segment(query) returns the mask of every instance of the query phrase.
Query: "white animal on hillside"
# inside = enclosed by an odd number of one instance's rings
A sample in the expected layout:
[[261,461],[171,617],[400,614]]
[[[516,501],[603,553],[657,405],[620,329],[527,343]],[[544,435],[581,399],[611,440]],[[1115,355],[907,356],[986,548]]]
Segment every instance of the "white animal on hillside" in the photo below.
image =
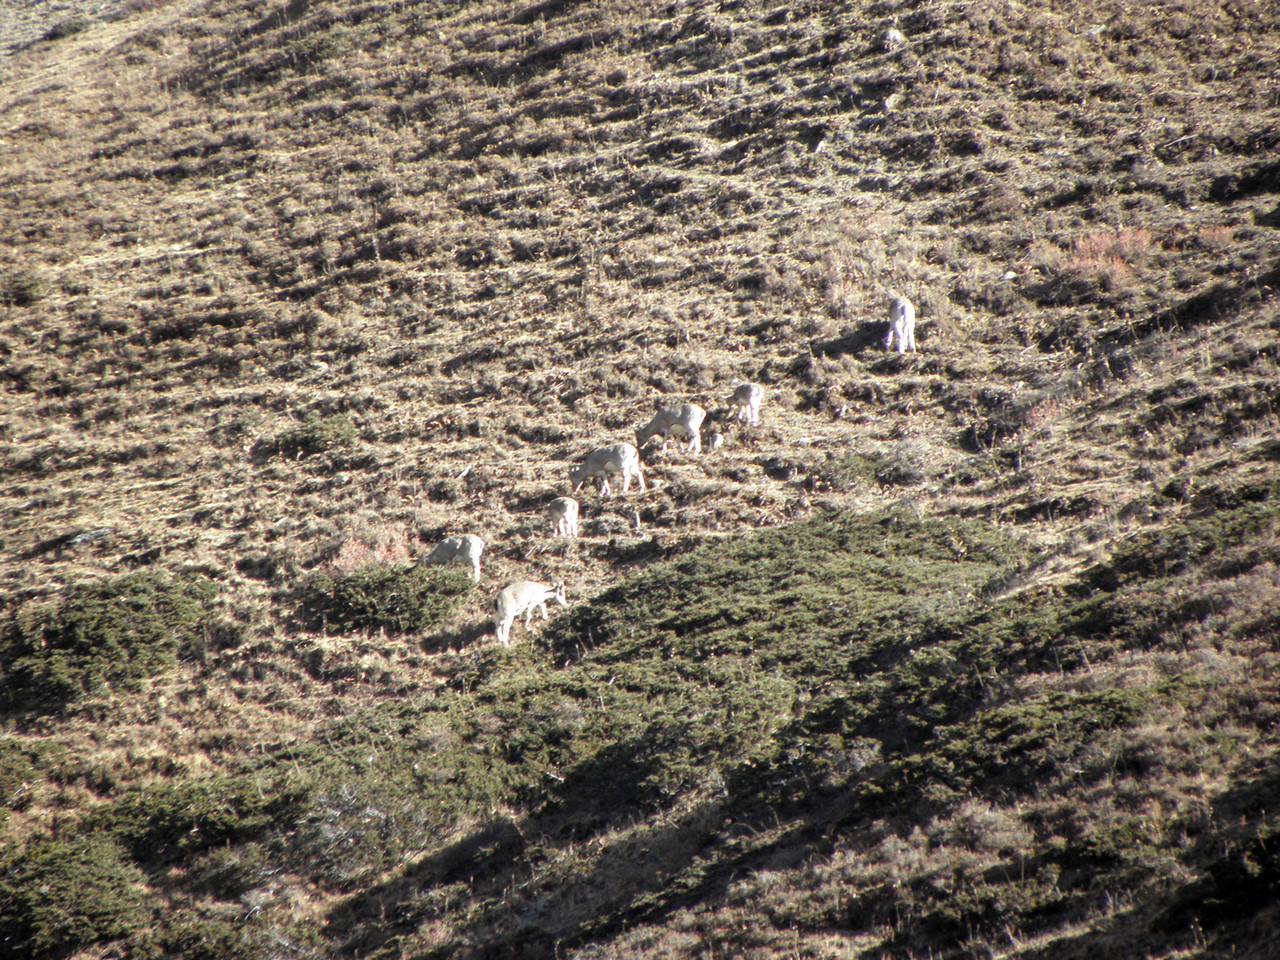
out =
[[915,327],[915,310],[913,304],[906,298],[901,296],[892,298],[890,306],[890,325],[884,348],[889,351],[895,338],[897,339],[897,351],[900,355],[907,351],[916,352]]
[[578,501],[569,497],[560,497],[551,501],[548,506],[548,512],[549,518],[555,526],[555,536],[575,537],[579,535],[578,521],[580,508]]
[[674,439],[678,442],[681,450],[697,455],[701,452],[701,427],[708,414],[705,409],[695,404],[684,404],[660,409],[646,426],[636,428],[636,448],[642,448],[653,436],[661,436],[664,451],[669,440]]
[[441,540],[422,562],[429,565],[448,564],[453,562],[471,564],[473,578],[477,583],[480,579],[481,559],[485,544],[481,538],[471,533]]
[[568,606],[564,582],[553,585],[531,581],[519,581],[504,588],[495,596],[494,605],[497,636],[504,646],[510,646],[510,630],[516,618],[524,613],[526,631],[530,628],[533,610],[540,609],[544,621],[549,619],[547,603],[553,600],[563,606]]
[[744,383],[737,387],[729,400],[730,408],[738,408],[737,418],[755,426],[759,423],[760,409],[764,395],[763,388],[756,384]]
[[606,495],[611,494],[610,477],[620,475],[623,479],[622,492],[627,492],[632,478],[638,480],[641,493],[647,489],[641,470],[638,451],[632,444],[619,443],[597,449],[589,454],[582,466],[569,470],[569,476],[573,492],[577,491],[588,478],[597,477],[601,479],[601,494]]

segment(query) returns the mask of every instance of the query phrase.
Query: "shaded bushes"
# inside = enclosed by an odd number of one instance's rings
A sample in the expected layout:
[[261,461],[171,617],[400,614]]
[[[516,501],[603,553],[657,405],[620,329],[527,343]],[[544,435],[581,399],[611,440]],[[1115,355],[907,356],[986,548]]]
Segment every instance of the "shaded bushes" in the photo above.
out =
[[127,862],[119,845],[101,834],[65,839],[43,839],[32,841],[23,850],[0,857],[0,940],[7,956],[41,960],[66,956],[84,946],[123,938],[147,924],[152,915],[144,900],[142,872]]
[[[208,850],[220,850],[226,858],[238,858],[237,846],[294,826],[309,791],[280,779],[269,783],[250,776],[221,776],[189,782],[166,781],[133,790],[91,812],[70,831],[59,831],[54,837],[31,840],[24,848],[0,855],[0,940],[4,955],[39,960],[55,960],[90,945],[125,940],[128,956],[153,956],[157,947],[183,957],[252,958],[261,956],[263,934],[249,918],[233,925],[199,916],[199,909],[157,910],[140,867],[152,870]],[[206,894],[240,895],[251,888],[205,870],[192,872]]]
[[346,572],[336,570],[317,572],[301,588],[298,595],[298,615],[310,628],[339,632],[386,629],[392,632],[405,633],[429,629],[447,617],[471,588],[471,581],[466,572],[456,569],[434,569],[421,566],[404,567],[393,565],[372,564]]
[[202,645],[210,631],[223,626],[212,617],[207,606],[216,593],[213,583],[199,576],[172,577],[159,571],[147,571],[116,578],[100,584],[74,585],[58,605],[27,604],[10,613],[0,631],[0,706],[25,708],[58,706],[84,694],[94,694],[114,686],[136,689],[142,680],[172,666],[181,647]]
[[84,828],[106,834],[126,848],[140,862],[161,860],[256,837],[272,826],[284,826],[294,818],[306,791],[279,785],[266,789],[252,777],[220,777],[190,782],[166,782],[130,791],[115,801],[94,810],[85,819]]

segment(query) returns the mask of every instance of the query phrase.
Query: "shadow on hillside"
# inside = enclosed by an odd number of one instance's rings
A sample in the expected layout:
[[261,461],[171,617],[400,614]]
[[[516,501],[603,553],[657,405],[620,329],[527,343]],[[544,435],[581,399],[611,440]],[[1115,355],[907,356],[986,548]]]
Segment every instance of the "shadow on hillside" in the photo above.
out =
[[[1187,950],[1189,956],[1230,956],[1248,960],[1269,960],[1280,937],[1280,846],[1275,843],[1280,827],[1267,813],[1280,793],[1280,763],[1272,759],[1257,777],[1223,793],[1213,804],[1213,822],[1227,827],[1207,830],[1183,861],[1197,877],[1172,889],[1160,883],[1147,884],[1148,893],[1109,919],[1073,937],[1060,937],[1040,948],[1019,954],[1029,960],[1126,960],[1130,957]],[[1108,895],[1100,888],[1096,898],[1100,904]]]
[[889,328],[889,321],[871,321],[843,328],[838,336],[827,340],[816,340],[811,343],[811,351],[815,357],[836,358],[850,354],[856,355],[868,351],[883,351]]
[[482,619],[469,621],[450,628],[421,636],[418,642],[419,648],[425,653],[466,650],[495,636],[495,623],[492,617],[486,617]]
[[[827,838],[861,819],[853,790],[817,792],[779,821],[761,800],[761,774],[727,778],[723,793],[679,814],[662,806],[682,788],[671,779],[682,742],[675,727],[654,727],[609,747],[570,770],[542,807],[523,820],[497,818],[412,865],[402,875],[357,895],[329,915],[325,935],[342,944],[343,955],[365,955],[447,914],[470,918],[456,940],[424,956],[545,958],[644,924],[660,924],[682,909],[723,902],[732,883],[761,869],[782,870],[802,864],[823,851]],[[1168,865],[1144,862],[1142,848],[1051,853],[1020,864],[1030,896],[1043,899],[1037,908],[1020,911],[1000,897],[983,897],[983,884],[958,899],[926,896],[910,914],[898,914],[898,893],[864,891],[842,920],[851,933],[893,921],[894,935],[879,948],[899,957],[942,946],[941,956],[958,955],[977,937],[1003,943],[1010,915],[1031,926],[1018,930],[1026,938],[1070,924],[1081,930],[1019,953],[1032,960],[1120,960],[1155,949],[1180,950],[1207,944],[1273,943],[1280,918],[1280,828],[1266,818],[1270,803],[1280,792],[1280,764],[1273,764],[1215,801],[1212,822],[1230,826],[1205,832],[1183,861],[1197,877],[1176,887],[1151,881],[1129,907],[1114,910],[1110,879],[1135,870],[1168,876]],[[1011,882],[1007,863],[993,867],[985,880],[993,891]],[[1270,955],[1260,948],[1235,955],[1258,960]],[[1053,876],[1049,887],[1037,888],[1040,876]]]
[[[673,727],[652,727],[600,752],[569,771],[540,810],[519,822],[509,818],[494,820],[412,865],[399,876],[355,896],[329,915],[324,936],[340,943],[343,955],[363,956],[449,912],[472,918],[461,939],[425,956],[551,958],[560,950],[607,936],[640,923],[657,922],[683,908],[721,898],[734,880],[767,863],[772,869],[799,863],[811,855],[827,828],[850,815],[848,801],[816,803],[769,842],[738,846],[733,839],[778,826],[775,816],[754,827],[743,811],[760,807],[753,780],[682,813],[663,815],[663,803],[680,789],[666,780],[683,741]],[[578,870],[571,862],[577,850],[591,851]],[[472,910],[461,909],[458,901],[470,901]]]

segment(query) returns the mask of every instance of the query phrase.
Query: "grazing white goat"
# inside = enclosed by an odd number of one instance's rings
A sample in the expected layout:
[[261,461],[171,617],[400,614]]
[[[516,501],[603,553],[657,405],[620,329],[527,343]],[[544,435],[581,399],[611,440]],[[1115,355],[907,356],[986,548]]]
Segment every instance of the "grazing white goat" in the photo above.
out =
[[890,349],[896,336],[897,339],[897,351],[900,355],[907,351],[916,352],[915,329],[915,308],[909,299],[900,296],[892,298],[890,306],[890,323],[885,345],[886,350]]
[[521,581],[507,586],[496,595],[494,603],[497,636],[504,646],[510,646],[510,631],[515,619],[521,614],[525,614],[525,628],[529,630],[533,611],[540,608],[543,620],[549,620],[547,603],[553,600],[563,606],[568,606],[564,582],[559,582],[553,586],[541,582]]
[[755,426],[759,422],[760,409],[764,395],[763,388],[756,384],[744,383],[737,387],[729,400],[730,408],[738,408],[737,418]]
[[607,495],[611,494],[610,476],[621,475],[623,479],[622,493],[627,493],[632,477],[637,478],[642,494],[647,489],[641,470],[638,451],[632,444],[620,443],[600,448],[590,453],[582,466],[568,471],[573,493],[577,491],[588,478],[599,477],[601,482],[601,494]]
[[579,535],[578,521],[580,508],[578,501],[569,497],[562,497],[552,500],[548,506],[549,519],[555,524],[555,536],[575,537]]
[[426,564],[448,564],[454,562],[471,564],[473,578],[477,583],[480,579],[481,559],[485,544],[481,538],[471,533],[441,540],[432,551],[421,561]]
[[636,428],[636,448],[642,448],[653,436],[661,436],[664,451],[669,440],[676,439],[682,451],[698,455],[701,451],[701,427],[707,415],[705,408],[694,404],[684,404],[677,406],[660,409],[646,426]]

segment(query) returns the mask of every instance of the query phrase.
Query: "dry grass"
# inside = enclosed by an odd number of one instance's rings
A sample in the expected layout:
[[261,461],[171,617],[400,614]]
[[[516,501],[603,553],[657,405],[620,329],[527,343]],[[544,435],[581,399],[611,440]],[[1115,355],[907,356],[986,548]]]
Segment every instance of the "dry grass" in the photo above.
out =
[[[1048,4],[925,3],[906,10],[871,4],[571,4],[311,2],[280,10],[242,0],[127,4],[123,15],[10,54],[0,64],[0,575],[7,606],[56,600],[72,584],[151,566],[199,569],[219,583],[219,609],[245,632],[245,643],[186,663],[135,695],[85,700],[58,717],[5,716],[6,735],[82,758],[64,778],[32,781],[7,815],[5,841],[35,836],[130,785],[234,772],[263,747],[314,740],[340,716],[445,682],[461,659],[485,655],[489,597],[510,579],[567,579],[574,600],[587,600],[658,559],[825,510],[975,517],[1010,527],[1044,553],[1036,573],[1007,591],[1067,582],[1135,534],[1213,510],[1274,481],[1277,365],[1275,132],[1280,113],[1271,72],[1280,41],[1267,10],[1204,2],[1153,8],[1092,0],[1066,14]],[[720,901],[622,929],[597,955],[837,955],[896,944],[894,921],[873,912],[863,929],[789,928],[786,913],[842,917],[829,876],[865,890],[979,874],[1025,838],[1027,810],[978,798],[935,822],[860,840],[822,864],[779,864],[735,881]],[[312,571],[405,563],[442,536],[473,531],[489,543],[483,584],[429,637],[319,636],[281,599]],[[583,499],[582,539],[549,539],[542,511],[587,449],[621,439],[667,400],[702,402],[727,440],[715,455],[651,458],[646,496]],[[1206,613],[1176,638],[1190,650],[1267,642],[1275,569],[1260,564],[1239,582],[1182,584]],[[1187,819],[1230,786],[1226,770],[1143,783],[1119,776],[1096,787],[1100,823]],[[1097,745],[1163,768],[1197,752],[1195,722],[1169,715],[1122,743]],[[549,876],[628,874],[625,838],[603,837],[603,848],[557,850]],[[890,289],[916,301],[922,352],[904,359],[881,352]],[[1210,666],[1173,648],[1133,668],[1236,681],[1250,675],[1238,647]],[[727,395],[744,379],[769,393],[758,429],[727,422]],[[448,921],[428,919],[412,935],[424,955],[453,936]],[[1029,957],[1055,940],[1040,932],[989,949]],[[341,897],[294,885],[312,918]],[[1086,951],[1085,923],[1066,917],[1058,937]],[[1093,682],[1128,686],[1099,667]]]

